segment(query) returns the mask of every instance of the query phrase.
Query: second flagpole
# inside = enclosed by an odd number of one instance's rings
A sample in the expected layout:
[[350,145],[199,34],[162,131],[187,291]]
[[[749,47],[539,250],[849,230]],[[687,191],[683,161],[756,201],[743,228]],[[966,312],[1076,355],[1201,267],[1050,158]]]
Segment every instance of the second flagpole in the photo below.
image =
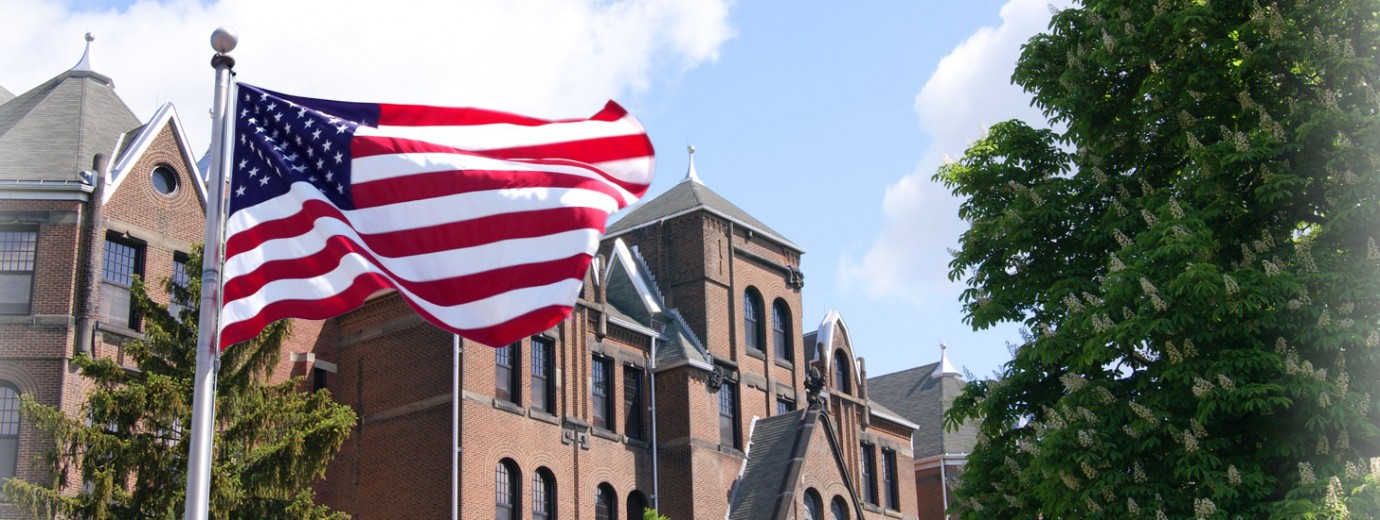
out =
[[201,294],[193,401],[192,421],[187,430],[190,436],[184,516],[184,520],[202,520],[208,518],[215,421],[216,378],[219,367],[219,344],[218,339],[223,245],[221,236],[224,219],[224,188],[230,163],[230,150],[234,140],[229,138],[233,103],[233,73],[234,59],[228,55],[238,44],[238,35],[231,27],[219,27],[211,35],[211,45],[216,52],[211,61],[216,79],[213,109],[210,170],[208,176],[205,235],[201,285]]

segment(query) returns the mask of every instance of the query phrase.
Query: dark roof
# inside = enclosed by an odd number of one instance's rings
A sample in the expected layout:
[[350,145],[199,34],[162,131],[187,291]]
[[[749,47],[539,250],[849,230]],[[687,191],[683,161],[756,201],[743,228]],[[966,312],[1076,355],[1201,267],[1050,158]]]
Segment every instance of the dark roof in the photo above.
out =
[[[796,450],[803,433],[808,433],[805,421],[812,415],[806,411],[796,411],[757,420],[753,429],[746,461],[742,476],[734,492],[729,519],[755,520],[777,518],[783,494],[787,497],[785,503],[790,504],[796,483],[790,477],[793,467],[803,464],[804,450]],[[808,443],[808,437],[802,440]]]
[[608,226],[606,232],[606,237],[612,237],[624,232],[652,223],[703,208],[755,231],[793,250],[803,252],[801,248],[759,220],[694,179],[688,178],[655,198],[644,201],[635,206],[621,218]]
[[952,404],[954,398],[962,392],[964,382],[955,374],[947,374],[937,378],[932,377],[941,364],[934,363],[894,373],[870,378],[867,382],[869,399],[919,426],[913,436],[914,459],[919,459],[937,455],[967,453],[971,452],[976,440],[976,426],[966,422],[955,432],[946,431],[943,426],[943,414]]
[[9,91],[2,86],[0,86],[0,104],[3,104],[8,101],[16,97]]
[[140,122],[113,90],[113,85],[108,77],[90,71],[70,70],[0,105],[0,180],[37,181],[80,181],[82,172],[91,168],[94,155],[99,152],[112,153],[121,135],[139,126]]

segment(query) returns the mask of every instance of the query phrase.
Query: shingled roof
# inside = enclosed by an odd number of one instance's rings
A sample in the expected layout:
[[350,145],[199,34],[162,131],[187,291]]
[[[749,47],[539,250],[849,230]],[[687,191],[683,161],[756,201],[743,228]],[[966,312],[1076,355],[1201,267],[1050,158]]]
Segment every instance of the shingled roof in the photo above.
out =
[[788,240],[782,235],[706,186],[701,182],[695,170],[692,156],[686,178],[662,194],[650,200],[645,200],[632,208],[624,216],[607,227],[606,237],[613,237],[640,227],[695,211],[702,210],[720,216],[797,252],[805,252],[801,247]]
[[890,374],[869,378],[867,382],[869,398],[917,425],[912,441],[915,460],[938,455],[967,453],[971,452],[976,441],[976,426],[970,423],[963,424],[957,431],[950,432],[943,429],[943,414],[952,404],[955,397],[961,393],[965,383],[957,374],[941,370],[942,361]]
[[819,413],[814,410],[789,412],[756,421],[752,433],[748,458],[735,492],[729,520],[754,520],[779,518],[792,502],[797,482],[791,478],[793,473],[798,475],[804,462],[804,449],[808,446],[810,428]]
[[3,104],[8,101],[16,97],[9,91],[2,86],[0,86],[0,104]]
[[0,181],[72,182],[82,180],[82,172],[91,168],[93,156],[99,152],[112,153],[120,136],[140,126],[140,122],[114,91],[110,78],[89,70],[74,69],[65,72],[30,90],[0,105]]

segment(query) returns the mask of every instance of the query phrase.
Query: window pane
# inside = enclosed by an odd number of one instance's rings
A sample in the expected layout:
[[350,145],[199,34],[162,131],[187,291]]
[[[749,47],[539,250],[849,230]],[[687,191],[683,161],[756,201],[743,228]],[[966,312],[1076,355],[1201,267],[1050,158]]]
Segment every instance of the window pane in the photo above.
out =
[[531,408],[546,412],[553,412],[554,389],[550,376],[551,358],[553,350],[551,340],[533,337],[532,341],[531,364]]
[[20,415],[18,393],[14,388],[7,386],[0,386],[0,486],[4,485],[4,480],[14,476],[16,468]]
[[878,504],[876,477],[875,447],[869,444],[863,444],[861,449],[862,465],[862,478],[864,501],[869,504]]
[[0,231],[0,271],[33,271],[34,265],[37,231]]
[[896,457],[896,452],[891,450],[883,450],[883,489],[885,493],[885,503],[886,507],[894,510],[899,510],[899,492],[897,476]]
[[511,402],[518,402],[518,397],[516,376],[513,370],[513,365],[518,356],[519,343],[515,343],[495,349],[496,359],[495,380],[496,384],[495,397]]
[[593,398],[592,402],[593,408],[593,425],[606,429],[611,428],[612,413],[609,407],[611,390],[611,363],[608,359],[595,358],[593,362],[593,383],[592,387]]
[[131,295],[128,288],[106,283],[102,283],[101,288],[100,305],[99,305],[101,320],[107,323],[130,329],[132,309]]
[[500,462],[496,467],[495,487],[496,497],[496,520],[510,520],[516,518],[514,505],[515,491],[511,471],[507,464]]
[[779,301],[773,305],[773,339],[776,358],[785,361],[791,361],[793,357],[793,350],[790,345],[788,333],[789,327],[789,309]]
[[533,480],[533,518],[537,520],[546,520],[552,518],[552,512],[554,483],[547,473],[542,470],[538,470],[534,475]]
[[848,520],[847,505],[845,501],[840,497],[835,497],[832,502],[831,509],[833,520]]
[[807,490],[804,501],[807,515],[806,516],[807,520],[823,520],[822,509],[822,502],[820,497],[812,490]]
[[725,382],[720,388],[719,392],[720,398],[720,426],[721,444],[727,446],[738,447],[737,426],[736,385]]
[[643,380],[643,371],[634,367],[624,366],[625,411],[625,432],[629,437],[640,440],[644,440],[643,423],[644,406],[642,394]]
[[133,277],[137,272],[138,249],[131,245],[111,240],[107,240],[105,244],[103,277],[103,281],[127,287],[132,285]]
[[32,291],[32,272],[26,273],[0,273],[0,314],[15,315],[29,314]]
[[751,349],[762,350],[760,325],[761,305],[760,301],[750,289],[744,296],[744,333],[746,340],[747,347]]
[[601,485],[598,489],[596,497],[596,520],[614,520],[616,513],[616,499],[613,494],[612,490],[605,485]]

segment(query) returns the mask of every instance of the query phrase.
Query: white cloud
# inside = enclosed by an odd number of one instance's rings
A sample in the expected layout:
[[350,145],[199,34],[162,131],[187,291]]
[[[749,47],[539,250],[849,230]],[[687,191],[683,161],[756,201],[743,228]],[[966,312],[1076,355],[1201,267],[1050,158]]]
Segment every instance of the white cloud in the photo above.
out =
[[1000,9],[1000,27],[982,27],[943,58],[916,98],[915,108],[922,131],[931,141],[915,169],[887,188],[882,205],[885,221],[882,229],[862,254],[847,254],[839,261],[838,274],[840,285],[878,299],[899,298],[923,310],[951,309],[962,286],[947,279],[949,256],[947,249],[955,246],[966,224],[957,217],[958,200],[942,185],[930,179],[946,156],[957,157],[990,124],[1014,118],[1040,125],[1045,119],[1029,105],[1031,97],[1009,82],[1022,45],[1035,34],[1046,29],[1050,17],[1049,0],[1011,0]]
[[93,69],[114,79],[118,93],[139,117],[146,118],[163,102],[172,101],[179,110],[194,146],[203,151],[209,140],[209,108],[214,86],[209,37],[214,28],[226,24],[239,30],[240,44],[234,53],[239,80],[295,94],[348,100],[484,106],[550,117],[586,116],[598,110],[606,99],[623,97],[645,90],[654,78],[716,60],[721,45],[733,36],[727,20],[732,0],[531,0],[414,1],[401,6],[375,0],[222,0],[213,4],[195,0],[139,1],[121,10],[71,12],[66,3],[43,0],[0,0],[0,47],[11,51],[0,54],[0,84],[17,95],[72,66],[81,55],[83,33],[94,32]]

